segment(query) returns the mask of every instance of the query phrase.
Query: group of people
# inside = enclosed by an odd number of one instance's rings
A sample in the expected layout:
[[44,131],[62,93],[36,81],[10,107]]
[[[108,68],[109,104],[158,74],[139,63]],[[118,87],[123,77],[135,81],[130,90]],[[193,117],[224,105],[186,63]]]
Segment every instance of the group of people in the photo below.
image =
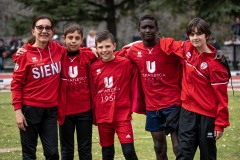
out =
[[123,154],[126,160],[138,160],[137,154],[135,150],[133,130],[131,122],[132,118],[132,112],[146,114],[146,121],[145,130],[150,132],[153,140],[155,154],[157,160],[168,160],[167,151],[166,135],[170,133],[174,152],[178,160],[192,160],[199,145],[201,159],[216,159],[216,140],[222,136],[224,130],[229,124],[227,87],[229,76],[227,68],[219,61],[214,59],[217,50],[206,42],[211,34],[208,24],[202,18],[195,18],[189,22],[187,29],[188,41],[176,41],[172,38],[161,38],[157,37],[159,28],[157,21],[153,16],[145,15],[139,19],[138,28],[142,40],[125,46],[122,50],[116,51],[116,44],[113,36],[110,32],[105,30],[97,33],[95,39],[96,50],[92,48],[80,48],[83,38],[83,28],[77,24],[65,25],[63,39],[66,45],[62,46],[50,40],[54,32],[54,24],[51,18],[47,16],[40,16],[34,19],[32,26],[33,37],[29,39],[22,49],[17,51],[18,54],[14,55],[15,67],[11,84],[12,101],[16,115],[16,121],[20,131],[23,159],[36,159],[36,149],[38,136],[40,137],[46,159],[55,160],[59,159],[57,122],[58,120],[61,149],[61,159],[74,159],[74,133],[76,129],[79,159],[86,160],[92,160],[92,124],[97,124],[103,160],[114,160],[114,136],[116,132],[121,145]]
[[11,57],[17,50],[18,49],[23,46],[23,43],[22,38],[16,38],[15,35],[13,35],[8,45],[7,45],[2,37],[0,40],[0,73],[4,72],[5,68],[4,67],[4,60],[8,58],[12,58]]

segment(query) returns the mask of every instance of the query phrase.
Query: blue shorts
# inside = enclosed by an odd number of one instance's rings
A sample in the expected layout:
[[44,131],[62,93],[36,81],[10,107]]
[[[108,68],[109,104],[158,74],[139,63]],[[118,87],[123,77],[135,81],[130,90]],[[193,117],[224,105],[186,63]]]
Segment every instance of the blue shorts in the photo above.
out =
[[159,110],[155,111],[146,111],[146,124],[145,129],[146,131],[155,132],[164,131],[166,127],[166,122],[169,115],[178,108],[180,108],[180,106],[173,105],[173,106]]

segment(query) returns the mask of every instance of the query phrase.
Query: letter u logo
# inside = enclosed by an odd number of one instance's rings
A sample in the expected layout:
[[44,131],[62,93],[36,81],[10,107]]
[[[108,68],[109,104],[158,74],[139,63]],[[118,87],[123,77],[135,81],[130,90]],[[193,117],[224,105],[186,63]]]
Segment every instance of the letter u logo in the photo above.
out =
[[150,61],[146,61],[146,63],[147,69],[149,73],[154,73],[156,69],[156,66],[155,61],[151,63]]
[[113,77],[111,76],[110,78],[106,77],[104,79],[104,83],[106,88],[111,88],[113,85]]
[[75,78],[78,74],[78,68],[76,65],[75,67],[69,66],[69,72],[68,73],[71,78]]

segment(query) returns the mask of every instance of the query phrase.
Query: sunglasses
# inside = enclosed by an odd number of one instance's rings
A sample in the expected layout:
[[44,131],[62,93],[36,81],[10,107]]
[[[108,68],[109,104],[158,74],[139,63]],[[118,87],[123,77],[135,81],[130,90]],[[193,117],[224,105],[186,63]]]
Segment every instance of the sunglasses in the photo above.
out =
[[47,32],[51,32],[52,31],[52,27],[50,26],[46,26],[38,25],[40,26],[35,26],[39,32],[41,32],[45,29]]

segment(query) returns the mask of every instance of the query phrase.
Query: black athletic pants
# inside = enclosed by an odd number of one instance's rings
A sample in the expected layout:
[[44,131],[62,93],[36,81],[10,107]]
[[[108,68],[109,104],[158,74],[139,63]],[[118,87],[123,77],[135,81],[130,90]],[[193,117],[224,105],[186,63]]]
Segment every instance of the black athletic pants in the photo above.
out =
[[61,150],[62,160],[73,160],[74,158],[74,136],[75,130],[76,128],[77,139],[78,149],[79,159],[82,160],[91,160],[92,158],[92,112],[90,109],[90,111],[83,113],[76,114],[65,116],[65,120],[63,125],[59,127],[60,131],[60,136]]
[[179,130],[178,134],[179,142],[179,151],[177,156],[177,160],[193,160],[197,148],[199,145],[200,153],[200,160],[216,160],[216,151],[217,153],[216,145],[216,141],[214,135],[214,118],[205,116],[192,112],[189,111],[183,108],[182,108],[180,113],[179,122]]
[[58,148],[58,144],[57,113],[57,107],[46,108],[42,108],[30,106],[22,106],[22,111],[24,115],[27,122],[28,126],[24,126],[26,127],[26,131],[20,130],[20,135],[22,147],[22,152],[23,160],[35,160],[36,158],[36,149],[38,140],[38,136],[39,136],[42,143],[45,158],[48,160],[59,160]]

